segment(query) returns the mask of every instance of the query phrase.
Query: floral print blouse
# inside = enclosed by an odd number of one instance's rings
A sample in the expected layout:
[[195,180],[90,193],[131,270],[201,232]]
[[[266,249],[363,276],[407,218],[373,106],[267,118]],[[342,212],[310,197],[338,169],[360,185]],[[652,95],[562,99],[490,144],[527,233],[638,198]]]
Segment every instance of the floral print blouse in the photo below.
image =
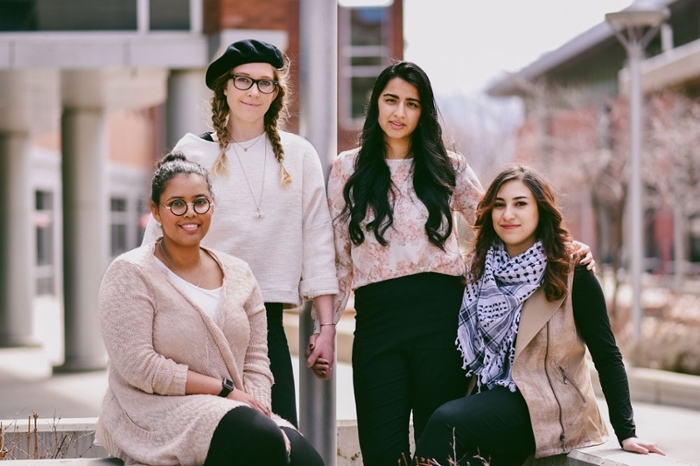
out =
[[[412,181],[413,159],[387,159],[394,189],[390,197],[394,216],[393,225],[383,234],[389,245],[383,246],[377,241],[373,232],[366,233],[367,217],[361,225],[366,234],[363,243],[358,246],[351,243],[347,220],[339,217],[345,206],[343,195],[344,186],[354,170],[354,164],[358,148],[339,154],[333,164],[328,184],[328,199],[331,216],[333,220],[337,278],[339,283],[339,292],[334,301],[334,318],[337,322],[345,308],[351,291],[365,285],[413,274],[428,272],[457,276],[465,274],[465,265],[459,249],[456,226],[444,245],[444,251],[430,243],[425,231],[425,223],[428,217],[428,211],[416,195]],[[456,184],[451,203],[452,209],[460,212],[468,223],[472,223],[476,207],[483,193],[483,189],[475,174],[462,155],[450,151],[449,155],[456,169]]]

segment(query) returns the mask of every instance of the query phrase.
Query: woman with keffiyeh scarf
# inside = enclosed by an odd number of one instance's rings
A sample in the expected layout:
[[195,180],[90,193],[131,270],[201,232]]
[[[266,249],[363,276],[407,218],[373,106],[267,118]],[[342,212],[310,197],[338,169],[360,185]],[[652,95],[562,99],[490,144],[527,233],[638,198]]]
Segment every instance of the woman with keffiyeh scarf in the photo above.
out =
[[612,333],[601,288],[593,273],[581,267],[574,268],[570,250],[571,239],[550,187],[539,175],[527,167],[517,166],[505,170],[496,177],[478,206],[475,227],[475,241],[459,321],[457,341],[467,375],[472,377],[475,394],[446,403],[433,413],[417,446],[416,464],[428,464],[431,459],[446,465],[449,458],[460,464],[478,465],[490,458],[490,465],[520,465],[532,454],[538,457],[567,453],[573,449],[603,443],[608,433],[598,410],[585,357],[588,348],[598,371],[615,433],[623,449],[643,454],[651,452],[664,454],[652,443],[642,441],[636,437],[626,372]]

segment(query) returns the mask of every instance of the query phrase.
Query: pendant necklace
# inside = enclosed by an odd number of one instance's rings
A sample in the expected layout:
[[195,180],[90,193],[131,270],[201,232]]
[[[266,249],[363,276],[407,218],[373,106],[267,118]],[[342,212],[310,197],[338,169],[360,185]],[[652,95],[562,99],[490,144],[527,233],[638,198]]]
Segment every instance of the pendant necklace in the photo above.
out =
[[233,148],[237,158],[252,197],[256,208],[256,212],[254,217],[259,218],[265,217],[261,210],[261,206],[265,184],[266,167],[267,155],[267,145],[265,142],[264,148],[263,171],[262,184],[261,186],[259,199],[256,199],[246,171],[243,165],[239,155],[236,148],[235,143]]
[[[165,249],[163,245],[163,239],[159,243],[159,247],[167,261],[170,265],[172,267],[172,271],[178,276],[184,280],[189,282],[177,269],[174,265]],[[199,273],[197,285],[195,286],[200,287],[201,280],[202,274],[202,267],[201,254],[199,257]]]
[[264,134],[266,134],[264,130],[255,140],[253,143],[252,143],[247,147],[243,146],[242,144],[237,142],[234,140],[232,140],[234,144],[234,145],[238,145],[242,147],[240,148],[243,148],[244,152],[246,152],[258,142]]

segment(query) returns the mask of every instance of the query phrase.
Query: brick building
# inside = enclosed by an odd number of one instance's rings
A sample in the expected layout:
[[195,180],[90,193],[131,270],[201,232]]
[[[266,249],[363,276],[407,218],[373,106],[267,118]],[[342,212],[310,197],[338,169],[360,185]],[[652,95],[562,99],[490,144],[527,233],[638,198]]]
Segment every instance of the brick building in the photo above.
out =
[[[602,22],[517,72],[493,84],[488,91],[491,96],[519,96],[524,103],[525,121],[519,131],[517,159],[540,165],[565,195],[564,201],[567,220],[575,236],[593,247],[595,256],[612,263],[622,250],[626,193],[629,134],[628,76],[625,67],[626,53],[608,24]],[[700,120],[680,116],[682,108],[700,104],[698,97],[700,46],[700,0],[658,0],[659,6],[670,8],[670,18],[646,48],[647,58],[643,61],[641,82],[645,103],[642,158],[644,183],[645,268],[649,271],[670,272],[677,250],[685,262],[700,263],[700,205],[692,199],[698,198],[698,143],[690,140],[700,129]],[[681,198],[677,188],[682,184],[687,188]],[[683,125],[685,135],[671,131]],[[681,141],[686,147],[679,151]]]
[[[0,3],[0,183],[9,208],[0,225],[0,277],[0,347],[33,344],[32,312],[35,295],[54,295],[63,302],[65,325],[65,360],[60,370],[82,370],[105,367],[106,355],[100,339],[95,308],[100,280],[111,258],[140,244],[153,164],[187,132],[199,133],[208,129],[208,100],[211,92],[204,85],[205,67],[232,42],[250,37],[272,42],[291,58],[291,83],[294,96],[298,96],[300,45],[300,0],[270,0],[251,2],[236,0],[63,0],[59,2],[40,0],[16,0]],[[370,79],[389,59],[402,57],[402,1],[393,1],[390,6],[339,10],[340,52],[339,92],[351,92],[350,102],[360,99]],[[346,141],[355,130],[358,114],[341,118],[341,140]],[[372,43],[358,44],[352,41],[361,35],[351,31],[358,24],[374,34]],[[298,97],[292,102],[287,130],[298,132]],[[370,68],[352,60],[367,56],[374,53]],[[320,42],[336,39],[317,37]]]

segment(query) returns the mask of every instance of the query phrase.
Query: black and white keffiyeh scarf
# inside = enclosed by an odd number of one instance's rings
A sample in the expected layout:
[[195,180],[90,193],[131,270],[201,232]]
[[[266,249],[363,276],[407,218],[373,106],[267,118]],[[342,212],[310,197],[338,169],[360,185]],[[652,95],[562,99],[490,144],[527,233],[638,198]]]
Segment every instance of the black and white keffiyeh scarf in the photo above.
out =
[[483,274],[479,280],[468,284],[465,290],[459,317],[457,344],[464,361],[463,368],[467,370],[467,376],[476,376],[479,391],[483,385],[491,389],[497,385],[505,386],[514,392],[516,388],[510,374],[515,352],[515,341],[524,301],[532,295],[541,285],[547,261],[542,244],[539,240],[525,252],[512,258],[508,255],[502,242],[498,241],[487,252]]

